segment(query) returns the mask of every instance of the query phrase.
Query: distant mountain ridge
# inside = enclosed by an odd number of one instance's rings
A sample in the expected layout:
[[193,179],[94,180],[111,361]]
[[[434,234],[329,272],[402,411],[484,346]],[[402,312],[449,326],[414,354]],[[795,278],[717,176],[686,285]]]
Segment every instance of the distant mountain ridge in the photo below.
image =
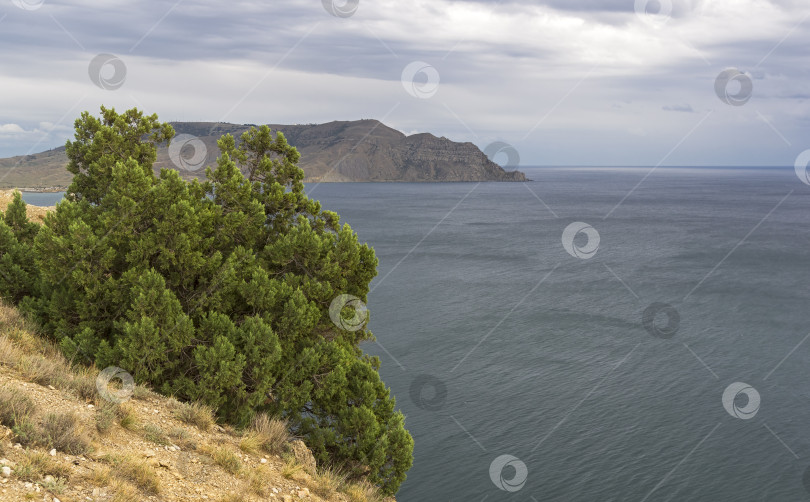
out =
[[[305,172],[307,182],[361,182],[510,181],[526,181],[525,175],[518,171],[507,171],[492,161],[474,144],[456,142],[426,133],[415,134],[408,136],[375,120],[357,120],[353,121],[336,121],[323,124],[292,125],[270,124],[272,132],[281,131],[290,143],[296,147],[301,154],[299,165]],[[67,186],[72,176],[64,169],[67,162],[64,146],[37,154],[0,159],[0,187],[24,187],[35,188]],[[170,157],[168,148],[164,145],[159,148],[155,171],[163,167],[177,169],[185,179],[204,177],[204,166],[214,165],[220,153],[215,141],[228,132],[238,139],[251,125],[209,122],[171,122],[178,136],[189,135],[199,139],[205,146],[206,157],[201,162],[193,157],[199,154],[193,146],[197,141],[188,142],[180,151],[182,158],[195,163],[190,168],[178,168]]]

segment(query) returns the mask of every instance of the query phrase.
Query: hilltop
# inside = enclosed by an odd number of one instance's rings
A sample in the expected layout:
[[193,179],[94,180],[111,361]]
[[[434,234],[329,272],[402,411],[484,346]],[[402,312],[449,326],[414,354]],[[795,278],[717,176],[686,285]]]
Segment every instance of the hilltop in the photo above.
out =
[[[375,120],[358,120],[354,121],[336,121],[323,124],[291,125],[271,124],[271,130],[283,132],[289,143],[297,148],[301,155],[299,166],[305,171],[305,182],[385,182],[488,181],[525,181],[525,175],[518,171],[506,171],[488,158],[479,148],[470,142],[461,143],[426,133],[406,135]],[[64,146],[36,154],[0,159],[0,186],[38,189],[69,186],[71,175],[64,169],[67,162]],[[215,141],[228,132],[237,138],[252,125],[206,122],[171,122],[178,135],[185,134],[197,137],[205,146],[205,158],[197,169],[178,169],[185,179],[204,177],[204,166],[214,164],[220,153]],[[158,159],[154,167],[156,171],[163,167],[177,169],[170,157],[168,148],[164,145],[158,149]],[[183,158],[192,158],[196,152],[190,144],[180,151]]]

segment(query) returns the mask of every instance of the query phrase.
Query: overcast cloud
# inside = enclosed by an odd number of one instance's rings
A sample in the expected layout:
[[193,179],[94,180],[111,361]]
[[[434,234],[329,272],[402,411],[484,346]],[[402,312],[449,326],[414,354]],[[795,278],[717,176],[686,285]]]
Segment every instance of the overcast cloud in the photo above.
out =
[[[166,120],[223,121],[242,123],[305,123],[374,118],[406,133],[426,132],[476,144],[483,149],[495,140],[509,143],[519,151],[522,165],[792,165],[798,153],[810,147],[810,20],[810,2],[799,0],[650,0],[645,16],[642,0],[448,1],[359,0],[355,14],[337,18],[318,0],[204,2],[199,0],[159,1],[0,0],[0,36],[4,49],[0,55],[0,156],[20,155],[59,146],[70,136],[74,119],[84,110],[96,111],[103,104],[121,109],[137,106]],[[727,104],[714,92],[717,76],[727,68],[737,68],[743,75],[729,80]],[[112,64],[101,65],[101,81],[89,76],[90,62],[100,54],[112,54],[120,60],[118,74]],[[402,85],[403,70],[415,61],[423,62],[413,84]],[[337,9],[350,9],[352,2],[336,0]],[[746,93],[745,79],[750,79],[753,91]]]

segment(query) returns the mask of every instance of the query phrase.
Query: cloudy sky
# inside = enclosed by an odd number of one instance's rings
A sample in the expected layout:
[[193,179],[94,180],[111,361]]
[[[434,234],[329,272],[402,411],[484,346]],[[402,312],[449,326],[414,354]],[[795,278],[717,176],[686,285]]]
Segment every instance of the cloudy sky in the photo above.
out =
[[411,0],[284,0],[180,1],[0,0],[0,35],[4,49],[0,54],[0,156],[20,155],[61,145],[71,134],[73,120],[84,110],[97,111],[101,104],[123,109],[135,106],[168,120],[250,123],[308,123],[373,118],[408,134],[422,131],[486,147],[497,140],[514,146],[522,165],[790,165],[810,144],[810,8],[808,0]]

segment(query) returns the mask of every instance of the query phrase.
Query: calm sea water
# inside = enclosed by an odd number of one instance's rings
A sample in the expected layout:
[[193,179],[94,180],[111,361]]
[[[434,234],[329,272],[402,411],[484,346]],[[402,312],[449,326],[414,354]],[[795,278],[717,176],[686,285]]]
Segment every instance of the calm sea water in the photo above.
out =
[[[810,226],[810,188],[799,181],[792,169],[700,169],[672,168],[646,169],[526,169],[532,183],[369,184],[309,184],[310,195],[340,214],[376,251],[381,263],[369,297],[370,326],[380,342],[363,347],[381,358],[383,378],[392,389],[416,442],[414,465],[398,496],[399,501],[494,500],[548,501],[781,501],[810,500],[803,478],[810,464],[810,338]],[[569,254],[561,240],[566,229],[573,228]],[[25,194],[31,203],[49,204],[44,195]],[[643,323],[645,310],[650,309],[648,328]]]

